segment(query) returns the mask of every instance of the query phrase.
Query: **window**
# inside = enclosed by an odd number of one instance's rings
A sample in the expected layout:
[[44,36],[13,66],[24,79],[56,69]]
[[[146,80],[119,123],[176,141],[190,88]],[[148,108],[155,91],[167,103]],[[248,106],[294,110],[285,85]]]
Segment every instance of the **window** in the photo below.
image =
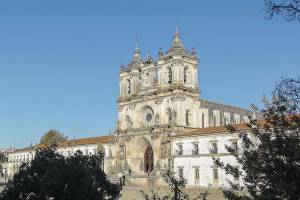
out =
[[213,168],[213,178],[214,180],[218,180],[218,168]]
[[213,125],[216,126],[216,118],[217,117],[213,116]]
[[127,81],[127,85],[128,89],[127,87],[127,93],[130,94],[131,94],[131,84],[129,78]]
[[218,149],[217,144],[216,142],[212,143],[211,142],[211,146],[210,153],[213,154],[217,154],[218,153]]
[[172,82],[172,70],[170,66],[168,69],[168,83],[171,84]]
[[202,128],[204,128],[204,122],[205,118],[204,120],[204,114],[202,114]]
[[236,152],[238,150],[238,146],[237,141],[232,141],[231,148],[235,150]]
[[167,110],[168,120],[169,125],[172,121],[172,115],[171,110],[169,107]]
[[186,117],[186,126],[190,126],[190,117],[191,115],[190,110],[186,110],[185,119]]
[[199,176],[200,178],[199,173],[199,168],[195,168],[195,180],[199,180]]
[[177,154],[179,155],[183,155],[183,145],[181,144],[177,144]]
[[188,67],[186,66],[184,69],[184,82],[186,85],[187,81],[188,71]]
[[178,174],[179,178],[183,178],[183,168],[179,168],[178,170]]
[[[239,179],[239,173],[238,173],[233,176],[235,181],[238,181]],[[238,167],[235,167],[237,171],[238,169],[239,171]]]
[[199,153],[199,148],[198,143],[194,143],[193,146],[192,155],[198,155]]
[[225,127],[227,124],[227,119],[228,118],[224,117],[224,123]]

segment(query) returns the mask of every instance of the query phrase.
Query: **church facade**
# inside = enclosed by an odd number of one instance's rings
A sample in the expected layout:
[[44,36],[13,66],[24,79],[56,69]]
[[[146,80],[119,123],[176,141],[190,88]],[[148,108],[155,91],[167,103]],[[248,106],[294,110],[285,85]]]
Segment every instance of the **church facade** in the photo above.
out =
[[[237,135],[228,134],[225,126],[229,124],[235,125],[241,129],[247,129],[244,123],[248,122],[249,116],[255,117],[251,111],[233,106],[217,103],[202,99],[200,95],[198,77],[199,59],[195,51],[187,51],[182,42],[178,30],[176,30],[171,46],[166,52],[159,50],[156,60],[148,55],[144,60],[141,56],[140,50],[137,46],[130,62],[127,66],[122,65],[119,74],[119,81],[120,87],[119,96],[117,100],[118,118],[116,125],[116,129],[112,135],[93,138],[79,139],[60,144],[57,150],[61,155],[70,156],[78,149],[87,154],[95,153],[99,150],[105,152],[104,170],[111,178],[125,176],[130,184],[146,185],[150,183],[158,185],[163,183],[160,175],[170,168],[179,176],[186,178],[189,186],[214,187],[221,187],[226,185],[226,174],[213,166],[212,156],[217,156],[226,161],[234,163],[234,158],[225,150],[224,145],[232,145],[237,148],[239,144]],[[35,156],[31,148],[17,150],[9,154],[9,161],[7,165],[7,173],[11,175],[17,171],[19,163],[31,160]]]

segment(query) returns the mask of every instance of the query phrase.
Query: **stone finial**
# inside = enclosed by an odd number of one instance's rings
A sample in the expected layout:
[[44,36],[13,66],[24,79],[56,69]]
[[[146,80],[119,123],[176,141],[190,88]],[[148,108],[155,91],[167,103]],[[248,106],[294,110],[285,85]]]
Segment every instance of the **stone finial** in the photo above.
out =
[[132,60],[134,62],[139,62],[141,60],[140,53],[140,48],[138,47],[138,43],[136,43],[136,45]]
[[183,48],[183,43],[181,41],[178,27],[176,27],[175,35],[173,37],[173,42],[172,47],[179,48]]
[[163,56],[163,52],[161,48],[159,48],[158,56],[161,57]]

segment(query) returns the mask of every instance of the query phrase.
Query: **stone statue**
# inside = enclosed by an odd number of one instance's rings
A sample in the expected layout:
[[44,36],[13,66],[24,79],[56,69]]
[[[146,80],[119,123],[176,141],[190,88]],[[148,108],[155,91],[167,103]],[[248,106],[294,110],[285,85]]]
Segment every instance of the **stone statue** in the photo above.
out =
[[171,113],[171,123],[174,124],[176,123],[176,111],[173,109]]
[[158,113],[156,113],[155,118],[155,125],[159,125],[160,123],[160,118]]

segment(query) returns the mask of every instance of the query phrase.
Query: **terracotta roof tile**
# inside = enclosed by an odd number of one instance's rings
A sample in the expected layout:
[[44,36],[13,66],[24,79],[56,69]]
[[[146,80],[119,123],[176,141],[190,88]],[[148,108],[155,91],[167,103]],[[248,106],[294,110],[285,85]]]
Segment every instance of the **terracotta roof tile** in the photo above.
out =
[[[188,132],[183,132],[178,135],[179,137],[182,136],[193,136],[202,135],[218,133],[224,133],[228,132],[228,130],[226,126],[217,126],[213,127],[199,128],[199,129]],[[245,124],[236,124],[238,125],[233,125],[234,128],[238,130],[246,130],[250,128]]]
[[72,140],[70,140],[60,143],[59,146],[77,145],[93,144],[104,143],[112,142],[112,136],[101,136],[99,137],[82,138],[78,139]]

